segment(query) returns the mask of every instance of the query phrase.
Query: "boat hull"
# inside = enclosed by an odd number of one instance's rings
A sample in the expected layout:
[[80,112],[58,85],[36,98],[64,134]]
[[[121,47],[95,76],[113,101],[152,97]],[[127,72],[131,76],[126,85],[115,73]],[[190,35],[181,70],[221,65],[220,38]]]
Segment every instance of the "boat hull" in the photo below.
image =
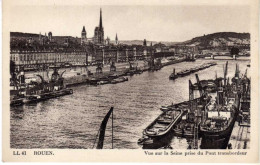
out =
[[200,134],[202,138],[201,145],[201,149],[226,149],[228,145],[229,140],[234,126],[236,120],[238,115],[238,111],[237,109],[231,122],[227,128],[225,130],[217,132],[212,132],[200,130]]
[[170,131],[165,134],[159,137],[155,137],[151,138],[148,142],[143,142],[142,146],[143,144],[143,147],[141,148],[146,149],[157,149],[163,147],[164,147],[170,144],[171,140],[172,139],[174,134],[173,135],[173,131]]

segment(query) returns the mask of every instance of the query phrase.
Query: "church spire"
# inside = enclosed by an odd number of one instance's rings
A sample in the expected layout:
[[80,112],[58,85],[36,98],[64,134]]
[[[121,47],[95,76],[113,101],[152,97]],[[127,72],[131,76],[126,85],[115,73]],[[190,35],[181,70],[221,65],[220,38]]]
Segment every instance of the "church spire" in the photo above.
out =
[[118,40],[117,33],[116,34],[115,40],[116,44],[118,44]]
[[85,27],[84,25],[82,31],[82,32],[86,32]]
[[102,9],[100,7],[100,17],[99,28],[103,28],[102,21]]

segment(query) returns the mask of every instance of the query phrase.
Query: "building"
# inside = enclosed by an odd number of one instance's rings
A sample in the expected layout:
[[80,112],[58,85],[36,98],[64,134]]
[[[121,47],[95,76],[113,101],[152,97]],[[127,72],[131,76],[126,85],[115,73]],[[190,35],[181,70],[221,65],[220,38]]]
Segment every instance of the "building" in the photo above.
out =
[[93,41],[95,45],[96,44],[103,45],[104,43],[104,30],[102,20],[102,11],[100,8],[100,15],[99,26],[95,28]]
[[81,45],[88,43],[87,42],[87,34],[85,28],[85,27],[84,25],[81,33]]
[[108,36],[107,39],[105,41],[105,45],[110,45],[110,38]]
[[[44,66],[42,65],[49,66],[56,65],[58,66],[67,63],[74,65],[85,65],[87,62],[87,58],[86,59],[87,52],[82,50],[76,51],[59,51],[47,50],[45,51],[12,51],[10,52],[11,58],[10,56],[11,59],[15,64],[18,68],[22,66],[26,68],[39,68],[39,66]],[[89,57],[88,62],[92,62],[90,60],[93,58]]]
[[143,46],[147,46],[146,39],[144,39],[143,44]]
[[116,45],[120,44],[118,42],[118,37],[116,32],[115,43]]
[[49,32],[48,35],[48,40],[51,41],[52,41],[52,32]]

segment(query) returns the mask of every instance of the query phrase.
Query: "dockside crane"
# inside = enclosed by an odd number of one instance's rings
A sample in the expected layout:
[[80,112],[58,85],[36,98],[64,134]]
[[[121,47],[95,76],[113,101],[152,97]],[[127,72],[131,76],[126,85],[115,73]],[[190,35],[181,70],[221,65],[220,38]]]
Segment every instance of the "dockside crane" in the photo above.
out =
[[228,61],[227,61],[225,66],[224,73],[224,87],[226,87],[227,83],[227,79],[228,65]]
[[189,81],[189,99],[190,107],[190,111],[193,112],[193,107],[194,93],[194,89],[193,91],[194,88],[192,83],[190,79]]
[[195,74],[195,76],[197,81],[198,89],[200,94],[200,98],[204,92],[202,88],[202,86],[199,79],[198,74]]

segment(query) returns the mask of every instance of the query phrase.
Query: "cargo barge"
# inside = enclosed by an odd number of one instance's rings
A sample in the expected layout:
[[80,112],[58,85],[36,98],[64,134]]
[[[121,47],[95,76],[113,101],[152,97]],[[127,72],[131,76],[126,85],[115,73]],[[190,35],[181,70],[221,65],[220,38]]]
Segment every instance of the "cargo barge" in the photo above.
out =
[[213,62],[209,63],[207,63],[200,66],[199,66],[192,68],[180,71],[181,72],[175,73],[175,69],[173,69],[173,73],[169,76],[169,79],[173,80],[178,78],[179,77],[183,77],[199,71],[202,70],[203,70],[212,66],[217,65],[217,63]]

